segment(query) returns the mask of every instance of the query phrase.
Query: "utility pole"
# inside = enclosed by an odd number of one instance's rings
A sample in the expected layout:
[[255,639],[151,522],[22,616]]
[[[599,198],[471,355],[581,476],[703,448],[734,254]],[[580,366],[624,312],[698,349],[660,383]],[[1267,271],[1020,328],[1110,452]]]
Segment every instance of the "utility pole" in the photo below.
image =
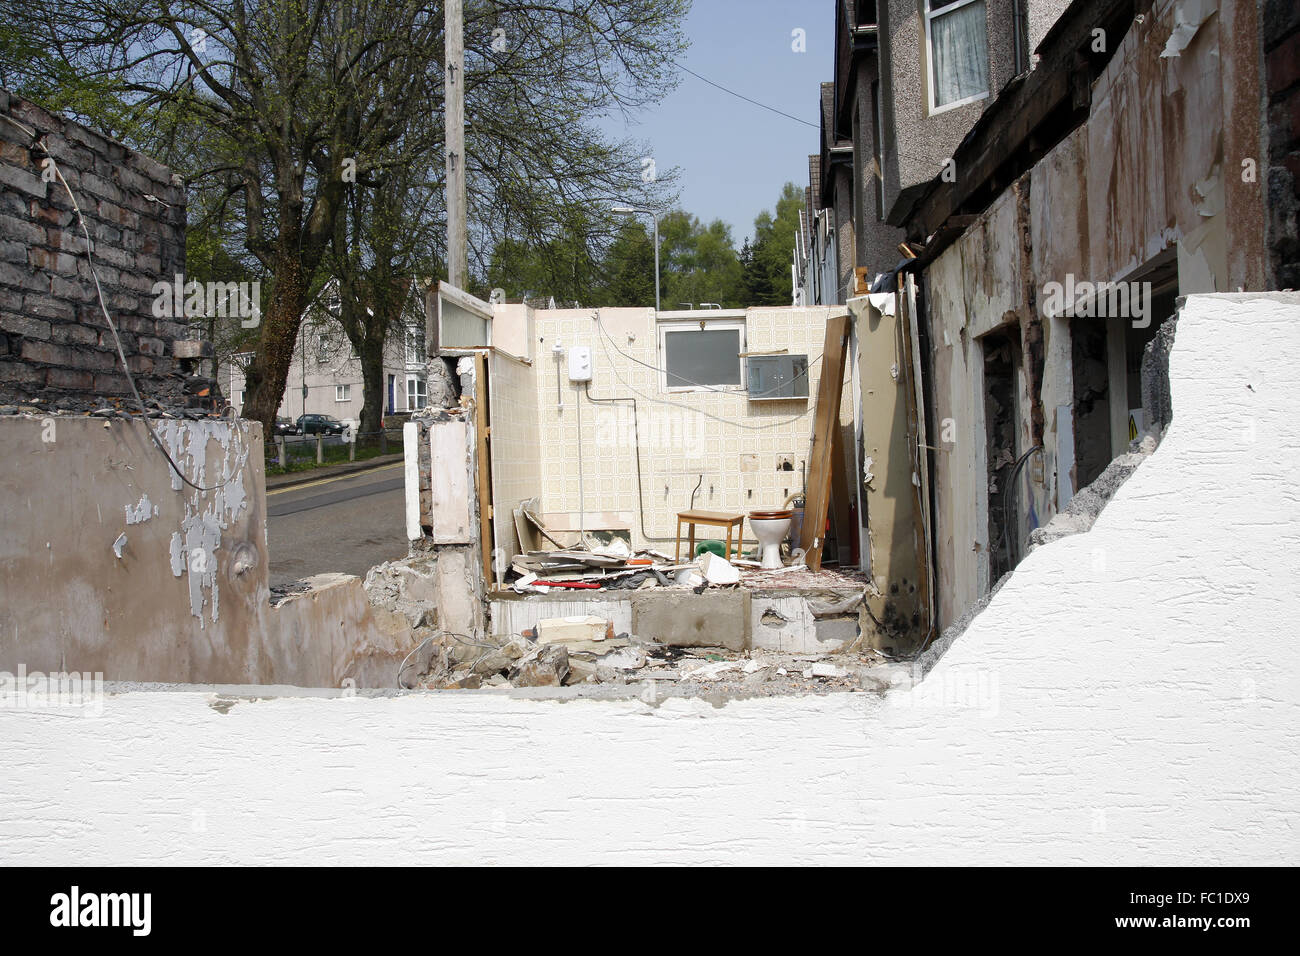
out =
[[468,279],[466,206],[464,106],[464,77],[463,0],[445,0],[445,91],[446,167],[448,231],[447,239],[449,284],[461,289],[466,288]]

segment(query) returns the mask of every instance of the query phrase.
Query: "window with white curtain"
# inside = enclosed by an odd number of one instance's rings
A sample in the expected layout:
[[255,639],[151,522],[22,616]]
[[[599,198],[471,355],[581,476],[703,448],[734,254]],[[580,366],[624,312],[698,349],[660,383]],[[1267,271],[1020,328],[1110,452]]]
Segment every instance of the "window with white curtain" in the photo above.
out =
[[335,402],[345,402],[350,401],[350,385],[335,385],[336,393]]
[[987,96],[989,83],[988,72],[988,42],[985,0],[926,0],[926,25],[929,47],[930,69],[931,108],[937,110],[955,106]]

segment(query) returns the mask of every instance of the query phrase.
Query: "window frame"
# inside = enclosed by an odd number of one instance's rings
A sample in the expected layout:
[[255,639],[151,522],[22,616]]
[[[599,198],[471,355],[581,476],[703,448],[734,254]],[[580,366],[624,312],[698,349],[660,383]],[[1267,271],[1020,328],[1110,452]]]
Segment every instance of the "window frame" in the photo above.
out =
[[406,326],[404,340],[404,363],[409,366],[422,365],[422,352],[425,344],[424,337],[416,326]]
[[[987,23],[988,9],[988,0],[958,0],[938,10],[932,9],[933,0],[923,0],[924,68],[924,83],[927,93],[928,116],[933,116],[989,98],[992,84],[992,66]],[[976,2],[984,2],[986,11],[984,36],[985,42],[986,74],[986,89],[981,93],[941,105],[936,105],[936,80],[934,76],[934,61],[931,25],[933,21],[953,13]]]
[[[406,373],[406,411],[411,412],[418,411],[428,407],[427,381],[415,373]],[[412,389],[415,385],[414,396],[418,401],[422,400],[422,403],[412,405]]]
[[351,384],[335,384],[335,403],[351,402],[350,393]]
[[[668,393],[732,392],[747,393],[747,376],[746,363],[743,356],[747,349],[746,318],[733,316],[712,318],[706,314],[686,315],[659,319],[657,333],[659,355],[662,360],[659,372],[660,392]],[[669,385],[667,334],[692,331],[699,332],[737,330],[739,334],[739,348],[736,360],[739,371],[739,384]]]

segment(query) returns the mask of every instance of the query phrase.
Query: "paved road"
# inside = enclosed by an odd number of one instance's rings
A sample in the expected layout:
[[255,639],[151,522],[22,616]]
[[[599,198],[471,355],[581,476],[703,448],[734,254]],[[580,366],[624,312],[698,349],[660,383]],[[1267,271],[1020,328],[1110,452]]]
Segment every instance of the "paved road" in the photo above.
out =
[[404,511],[403,466],[398,463],[353,476],[337,478],[267,492],[271,586],[283,585],[311,575],[329,571],[362,575],[374,565],[407,555]]

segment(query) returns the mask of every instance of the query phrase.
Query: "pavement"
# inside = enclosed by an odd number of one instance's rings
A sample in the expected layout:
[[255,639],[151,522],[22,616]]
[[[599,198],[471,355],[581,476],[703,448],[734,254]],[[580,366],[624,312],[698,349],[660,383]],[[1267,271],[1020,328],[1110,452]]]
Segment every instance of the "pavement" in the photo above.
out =
[[268,540],[270,555],[270,586],[277,587],[323,572],[340,572],[363,576],[370,568],[382,562],[405,557],[408,551],[405,523],[404,467],[399,455],[397,460],[361,469],[355,463],[313,470],[309,479],[267,488]]
[[357,462],[349,462],[331,465],[326,465],[304,471],[275,475],[267,475],[265,482],[266,490],[309,484],[322,479],[364,472],[404,461],[404,454],[399,453],[376,457]]

